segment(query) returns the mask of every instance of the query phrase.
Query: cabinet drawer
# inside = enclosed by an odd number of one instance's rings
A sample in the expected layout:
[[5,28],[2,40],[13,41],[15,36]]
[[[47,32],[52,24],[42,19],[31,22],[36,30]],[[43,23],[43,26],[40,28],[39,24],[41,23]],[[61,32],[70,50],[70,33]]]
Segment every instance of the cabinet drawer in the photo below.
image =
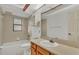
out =
[[31,42],[31,47],[36,49],[36,44],[35,44]]
[[31,49],[31,55],[36,55],[37,53],[36,54],[36,49],[32,48]]
[[50,53],[46,50],[38,46],[37,45],[37,49],[38,55],[40,53],[42,55],[49,55]]

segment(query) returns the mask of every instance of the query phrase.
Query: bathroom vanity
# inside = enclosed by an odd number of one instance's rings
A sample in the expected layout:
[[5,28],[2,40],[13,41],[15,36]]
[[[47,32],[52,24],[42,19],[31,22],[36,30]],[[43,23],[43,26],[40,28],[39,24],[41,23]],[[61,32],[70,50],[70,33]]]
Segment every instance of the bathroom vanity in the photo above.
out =
[[47,41],[49,40],[39,39],[32,39],[31,42],[31,55],[79,55],[79,49],[77,48],[76,48],[69,46],[58,43],[52,43]]
[[31,44],[31,54],[34,55],[54,55],[54,53],[52,53],[42,47],[41,47],[38,45],[32,42],[31,41],[32,46]]

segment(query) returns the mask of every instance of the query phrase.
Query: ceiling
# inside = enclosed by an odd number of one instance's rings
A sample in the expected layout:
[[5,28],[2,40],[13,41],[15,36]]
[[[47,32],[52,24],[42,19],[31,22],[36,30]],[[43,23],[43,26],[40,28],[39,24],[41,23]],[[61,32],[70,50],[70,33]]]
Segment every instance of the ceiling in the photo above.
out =
[[14,4],[16,7],[23,8],[25,5],[26,4]]
[[47,10],[56,6],[58,5],[56,4],[30,4],[28,8],[24,11],[23,10],[23,9],[25,5],[26,4],[0,4],[1,9],[2,7],[3,12],[7,11],[12,12],[12,14],[19,16],[26,17],[28,17],[32,14],[38,9],[42,6],[44,5],[44,7],[42,11],[43,12]]
[[[24,12],[29,15],[33,14],[34,12],[42,6],[45,4],[30,4],[29,6]],[[22,9],[24,8],[25,4],[16,4],[15,6]]]

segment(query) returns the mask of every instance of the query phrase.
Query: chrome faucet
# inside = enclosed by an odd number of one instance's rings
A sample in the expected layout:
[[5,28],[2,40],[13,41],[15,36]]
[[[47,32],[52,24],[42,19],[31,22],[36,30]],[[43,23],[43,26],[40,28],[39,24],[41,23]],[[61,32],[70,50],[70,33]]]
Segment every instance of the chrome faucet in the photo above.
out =
[[54,43],[54,41],[52,40],[48,40],[52,43]]
[[49,42],[53,43],[56,42],[52,39],[59,39],[56,37],[54,38],[49,38]]
[[49,42],[54,43],[53,39],[51,38],[50,37]]

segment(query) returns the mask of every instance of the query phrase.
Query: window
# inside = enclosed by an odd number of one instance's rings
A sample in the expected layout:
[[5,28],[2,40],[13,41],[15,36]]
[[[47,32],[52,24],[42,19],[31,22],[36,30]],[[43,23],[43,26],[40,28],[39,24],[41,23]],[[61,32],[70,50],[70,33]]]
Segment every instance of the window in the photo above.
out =
[[13,30],[14,32],[18,31],[22,31],[22,20],[18,18],[14,18],[13,26]]

